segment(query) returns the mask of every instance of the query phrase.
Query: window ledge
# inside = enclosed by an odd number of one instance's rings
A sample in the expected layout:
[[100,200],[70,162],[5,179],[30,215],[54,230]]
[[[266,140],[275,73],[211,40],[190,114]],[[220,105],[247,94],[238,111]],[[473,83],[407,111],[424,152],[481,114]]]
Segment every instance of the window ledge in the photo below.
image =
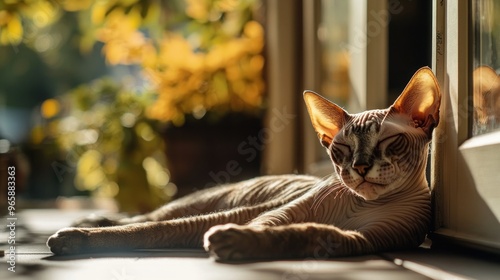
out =
[[500,256],[475,250],[458,247],[452,248],[433,248],[431,249],[422,247],[416,250],[392,252],[381,254],[382,257],[406,269],[411,270],[427,277],[434,279],[496,279],[500,273]]

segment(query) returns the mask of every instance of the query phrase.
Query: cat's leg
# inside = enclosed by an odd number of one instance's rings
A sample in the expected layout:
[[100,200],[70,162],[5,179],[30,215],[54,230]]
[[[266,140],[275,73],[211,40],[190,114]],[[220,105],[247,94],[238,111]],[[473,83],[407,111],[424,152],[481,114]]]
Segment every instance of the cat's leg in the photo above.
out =
[[204,248],[208,251],[217,259],[223,261],[230,260],[253,259],[300,258],[312,257],[317,258],[323,258],[339,256],[364,254],[372,251],[373,247],[370,241],[361,233],[354,231],[346,231],[329,224],[327,211],[320,206],[315,210],[315,202],[318,197],[314,190],[307,194],[283,206],[267,212],[257,217],[245,225],[239,225],[231,224],[214,226],[204,235]]
[[[383,215],[381,220],[366,218],[364,222],[352,227],[351,230],[344,230],[329,223],[312,223],[305,220],[290,224],[285,224],[287,219],[277,219],[274,215],[265,220],[260,219],[270,213],[279,213],[274,210],[258,217],[246,225],[223,225],[215,226],[206,233],[204,239],[204,248],[212,254],[215,258],[223,261],[232,260],[266,258],[270,259],[283,258],[327,258],[341,256],[349,256],[393,250],[398,250],[418,247],[424,240],[429,228],[430,218],[430,211],[428,203],[424,202],[417,208],[412,208],[412,211],[391,211],[390,214]],[[302,216],[296,214],[295,219]]]
[[230,261],[254,259],[275,259],[308,258],[321,259],[342,256],[348,256],[372,253],[375,249],[371,242],[361,233],[354,231],[345,231],[331,225],[312,223],[303,223],[278,226],[255,226],[228,224],[212,227],[204,236],[204,248],[216,259],[220,261]]
[[127,250],[141,248],[145,249],[152,248],[189,247],[202,247],[203,239],[203,234],[210,228],[215,225],[230,223],[243,224],[247,223],[261,213],[277,206],[277,202],[270,202],[249,207],[243,207],[221,212],[165,221],[137,223],[120,226],[96,228],[67,228],[59,231],[48,239],[47,244],[55,254],[74,254],[87,252],[104,251]]
[[203,190],[191,194],[173,201],[149,213],[128,217],[122,214],[104,215],[97,215],[93,214],[89,216],[74,222],[71,227],[104,227],[130,224],[135,223],[140,223],[152,221],[162,221],[202,214],[206,213],[215,212],[228,207],[223,207],[227,204],[224,200],[234,189],[233,185],[222,186]]

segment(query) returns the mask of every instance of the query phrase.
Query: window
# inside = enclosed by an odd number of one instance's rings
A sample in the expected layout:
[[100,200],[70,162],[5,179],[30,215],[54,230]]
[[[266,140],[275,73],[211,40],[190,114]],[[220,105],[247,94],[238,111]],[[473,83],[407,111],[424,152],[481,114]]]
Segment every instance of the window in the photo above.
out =
[[500,26],[500,1],[495,0],[473,1],[436,1],[433,20],[434,32],[433,68],[439,80],[442,94],[441,121],[436,131],[433,147],[435,151],[432,174],[432,185],[435,195],[435,230],[433,239],[437,242],[455,242],[493,250],[500,250],[500,189],[497,184],[500,180],[500,132],[496,131],[497,127],[496,115],[499,111],[491,106],[496,103],[490,100],[496,77],[490,78],[499,66],[496,60],[497,39],[495,35]]
[[[498,55],[500,39],[500,0],[471,0],[467,1],[433,1],[433,20],[422,17],[418,20],[432,22],[432,67],[438,79],[442,91],[441,120],[432,143],[431,174],[431,185],[434,195],[435,217],[433,241],[437,243],[456,242],[496,250],[500,249],[500,153],[500,134],[498,122],[500,98],[496,92],[500,62]],[[306,113],[300,93],[306,88],[324,94],[330,92],[332,88],[341,89],[345,96],[327,96],[337,102],[344,103],[348,110],[354,112],[371,108],[384,108],[387,104],[387,70],[391,55],[387,42],[388,32],[381,14],[399,11],[393,5],[399,3],[406,10],[406,5],[414,5],[417,1],[379,1],[357,0],[353,1],[329,0],[304,1],[296,0],[286,1],[270,0],[266,3],[269,14],[274,16],[268,19],[269,73],[274,77],[268,77],[271,108],[277,106],[296,116],[294,123],[300,125],[291,125],[273,134],[273,139],[283,139],[287,141],[271,141],[267,149],[265,164],[269,173],[282,173],[296,171],[324,175],[332,171],[330,162],[324,158],[324,150],[319,144]],[[348,88],[338,77],[347,72]],[[334,62],[329,58],[337,56],[341,58]],[[485,65],[482,73],[475,71]],[[417,28],[426,28],[424,23]],[[345,57],[347,65],[341,63]],[[340,42],[344,47],[338,48]]]
[[494,131],[500,129],[500,81],[497,74],[500,69],[499,53],[500,43],[500,1],[496,0],[483,0],[472,2],[472,12],[471,17],[472,21],[473,43],[472,49],[473,53],[473,59],[472,63],[473,71],[472,75],[473,91],[473,116],[472,135],[478,135]]
[[[304,55],[303,64],[304,78],[303,89],[316,91],[327,98],[344,107],[350,112],[356,113],[368,109],[387,107],[387,41],[389,20],[393,13],[397,13],[398,6],[391,8],[385,0],[372,1],[362,0],[351,1],[339,0],[324,0],[322,1],[303,1],[304,35]],[[333,167],[323,148],[319,143],[311,126],[305,107],[301,105],[303,120],[303,168],[305,172],[321,176],[326,175],[333,172]]]
[[[320,176],[329,174],[334,170],[312,127],[301,94],[304,89],[315,91],[346,108],[348,112],[355,113],[372,108],[386,108],[400,93],[416,69],[430,64],[430,43],[424,39],[430,36],[430,25],[421,23],[429,20],[430,1],[365,0],[270,0],[265,2],[267,13],[267,76],[269,99],[269,108],[267,122],[270,128],[275,111],[284,111],[295,116],[291,125],[275,131],[271,129],[270,139],[283,139],[283,141],[268,141],[264,155],[264,173],[278,174],[299,171]],[[406,35],[409,31],[413,35],[409,44]],[[391,39],[389,29],[395,29],[395,34]],[[396,75],[388,76],[389,71],[393,71]],[[396,48],[391,50],[389,43]]]

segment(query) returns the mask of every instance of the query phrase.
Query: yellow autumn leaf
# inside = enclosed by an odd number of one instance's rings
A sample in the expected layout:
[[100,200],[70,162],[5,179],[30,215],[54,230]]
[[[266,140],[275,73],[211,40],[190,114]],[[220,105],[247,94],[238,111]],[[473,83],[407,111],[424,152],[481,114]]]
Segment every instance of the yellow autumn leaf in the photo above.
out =
[[216,7],[221,10],[226,12],[234,10],[238,5],[238,0],[220,0],[216,2]]
[[246,23],[244,27],[244,35],[250,38],[262,38],[264,34],[264,30],[261,24],[256,21],[250,21]]
[[226,72],[226,76],[229,81],[234,81],[240,79],[241,79],[242,73],[240,66],[238,63],[235,63],[228,65],[225,70]]
[[102,183],[106,181],[106,177],[103,171],[99,168],[85,174],[80,174],[77,177],[76,187],[81,190],[86,190],[93,191],[95,190],[102,185]]
[[110,181],[106,180],[93,194],[93,196],[98,197],[110,198],[111,197],[116,197],[119,192],[119,187],[117,183],[115,182]]
[[5,26],[8,24],[11,18],[11,14],[6,10],[0,10],[0,27]]
[[257,74],[259,74],[262,72],[264,65],[264,57],[261,55],[254,55],[250,60],[249,66],[251,70],[252,71]]
[[55,99],[48,99],[44,101],[41,106],[41,114],[44,118],[48,119],[53,117],[57,115],[58,114],[60,110],[60,106],[59,102]]
[[120,44],[116,44],[115,42],[108,42],[103,46],[102,50],[106,58],[107,62],[113,65],[119,64],[122,61],[123,55],[125,51],[124,47]]
[[22,40],[23,34],[23,29],[19,16],[15,15],[13,15],[3,31],[0,39],[2,44],[10,44],[15,45],[19,44]]
[[129,12],[126,17],[126,18],[128,21],[130,26],[134,29],[138,29],[140,26],[142,22],[142,18],[141,14],[140,7],[136,6],[134,6]]
[[81,190],[93,190],[97,188],[99,184],[104,180],[105,176],[101,169],[101,165],[102,155],[99,151],[95,150],[88,150],[79,158],[76,170],[76,174],[75,183],[77,187]]
[[187,3],[186,14],[191,17],[200,21],[206,21],[209,15],[209,4],[207,0],[186,0]]
[[100,25],[101,24],[105,21],[107,8],[105,4],[101,1],[99,1],[93,5],[91,9],[91,20],[92,24],[96,25]]

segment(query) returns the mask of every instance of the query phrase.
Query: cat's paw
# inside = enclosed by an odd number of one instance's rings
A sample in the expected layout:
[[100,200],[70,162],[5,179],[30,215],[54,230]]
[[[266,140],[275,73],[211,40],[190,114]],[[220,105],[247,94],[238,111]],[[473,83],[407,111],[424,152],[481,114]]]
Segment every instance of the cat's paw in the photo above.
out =
[[219,261],[228,261],[250,259],[254,257],[254,254],[257,236],[257,232],[251,228],[234,224],[226,224],[212,227],[210,230],[205,233],[204,240],[204,247],[207,252],[209,252],[212,257]]
[[60,230],[53,235],[49,237],[47,241],[47,245],[54,254],[59,255],[64,255],[77,254],[83,252],[88,245],[89,235],[89,230],[81,228],[66,228]]

